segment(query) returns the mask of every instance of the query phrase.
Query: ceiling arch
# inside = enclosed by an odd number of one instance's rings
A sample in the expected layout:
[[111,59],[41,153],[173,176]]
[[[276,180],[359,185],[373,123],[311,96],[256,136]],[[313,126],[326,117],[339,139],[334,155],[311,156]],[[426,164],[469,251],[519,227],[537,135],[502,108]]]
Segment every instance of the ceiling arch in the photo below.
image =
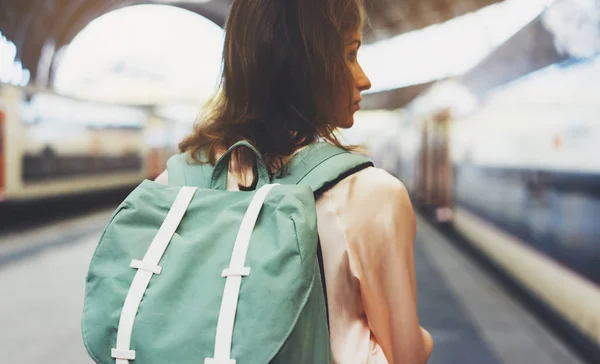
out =
[[[176,6],[197,13],[223,27],[232,0],[195,1],[191,0],[17,0],[0,1],[0,31],[17,46],[17,55],[24,67],[30,70],[32,81],[41,86],[46,86],[50,83],[51,75],[58,51],[64,46],[69,44],[80,31],[93,20],[113,10],[139,4],[166,4]],[[500,0],[365,0],[370,23],[365,35],[366,42],[381,40],[409,31],[422,28],[432,24],[439,23],[499,1]]]

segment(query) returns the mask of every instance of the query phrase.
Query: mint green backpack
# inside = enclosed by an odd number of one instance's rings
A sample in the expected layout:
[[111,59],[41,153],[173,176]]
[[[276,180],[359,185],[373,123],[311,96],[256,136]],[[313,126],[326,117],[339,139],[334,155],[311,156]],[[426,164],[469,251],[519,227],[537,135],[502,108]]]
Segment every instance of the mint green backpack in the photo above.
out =
[[[161,185],[151,181],[142,182],[116,210],[105,229],[92,259],[87,278],[82,324],[82,334],[88,353],[96,363],[185,364],[310,364],[331,363],[326,301],[318,255],[318,236],[314,193],[319,193],[350,174],[373,164],[364,157],[347,152],[325,143],[311,145],[295,156],[285,177],[270,181],[266,167],[259,153],[248,142],[238,142],[214,166],[187,164],[185,154],[175,155],[168,161],[169,186]],[[257,156],[258,185],[255,191],[243,192],[226,191],[228,165],[231,151],[240,146],[251,148]]]

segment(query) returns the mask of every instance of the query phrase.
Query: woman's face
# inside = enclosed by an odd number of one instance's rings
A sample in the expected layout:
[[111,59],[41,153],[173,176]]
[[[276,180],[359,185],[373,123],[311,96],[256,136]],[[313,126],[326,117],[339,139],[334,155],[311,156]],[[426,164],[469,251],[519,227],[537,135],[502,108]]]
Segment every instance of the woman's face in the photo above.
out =
[[360,29],[346,37],[345,52],[346,62],[351,72],[353,78],[352,89],[352,98],[351,103],[348,107],[344,107],[345,111],[340,109],[341,113],[338,127],[343,128],[349,128],[353,126],[354,122],[354,113],[360,110],[361,92],[371,88],[371,82],[362,69],[358,61],[357,56],[358,51],[362,43],[362,35]]

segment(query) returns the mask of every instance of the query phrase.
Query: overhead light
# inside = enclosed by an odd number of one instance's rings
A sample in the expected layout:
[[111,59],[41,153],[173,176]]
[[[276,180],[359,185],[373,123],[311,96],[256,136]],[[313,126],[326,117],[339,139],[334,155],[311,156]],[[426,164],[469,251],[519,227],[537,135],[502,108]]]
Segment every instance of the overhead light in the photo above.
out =
[[208,3],[214,0],[161,0],[161,2],[166,3],[198,3],[196,4]]
[[367,93],[379,92],[443,79],[462,74],[475,65],[543,11],[556,0],[506,0],[439,24],[435,24],[422,29],[402,34],[383,41],[363,46],[359,57],[366,74],[371,78],[372,88]]

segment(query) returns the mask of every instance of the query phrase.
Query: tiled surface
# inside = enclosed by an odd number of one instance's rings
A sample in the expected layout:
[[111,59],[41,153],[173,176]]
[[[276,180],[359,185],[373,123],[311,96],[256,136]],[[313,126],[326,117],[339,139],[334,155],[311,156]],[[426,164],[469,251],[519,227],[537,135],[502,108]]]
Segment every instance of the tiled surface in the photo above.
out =
[[435,364],[457,363],[466,364],[501,364],[491,348],[481,336],[471,317],[447,283],[447,278],[452,279],[452,277],[444,277],[430,257],[429,252],[424,245],[429,243],[430,236],[420,231],[417,239],[415,253],[418,289],[418,306],[421,325],[431,333],[434,339],[434,351],[428,363]]
[[419,294],[419,313],[422,324],[425,328],[430,329],[436,344],[430,363],[435,364],[440,363],[485,364],[489,363],[512,364],[574,364],[583,362],[549,332],[528,312],[523,309],[506,291],[464,256],[438,232],[422,219],[419,219],[416,252],[417,275]]

